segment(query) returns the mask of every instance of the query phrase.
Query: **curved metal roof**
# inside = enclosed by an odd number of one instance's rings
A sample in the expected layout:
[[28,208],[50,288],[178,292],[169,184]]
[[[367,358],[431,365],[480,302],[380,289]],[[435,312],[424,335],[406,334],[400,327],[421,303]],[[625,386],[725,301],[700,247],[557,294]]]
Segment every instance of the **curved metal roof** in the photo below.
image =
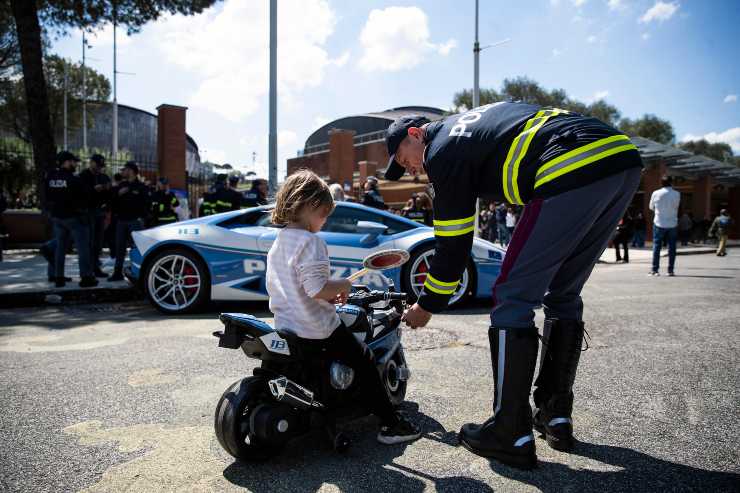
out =
[[718,161],[703,155],[697,155],[679,148],[664,144],[658,143],[642,137],[631,137],[632,142],[636,145],[643,160],[648,162],[659,159],[665,161],[668,169],[690,176],[701,176],[708,175],[718,182],[729,186],[740,184],[740,168],[730,163]]
[[329,141],[329,131],[333,129],[339,129],[354,130],[357,136],[378,132],[386,130],[390,122],[401,116],[411,114],[420,114],[432,120],[437,120],[444,116],[444,110],[437,108],[425,106],[403,106],[382,111],[340,118],[329,122],[313,132],[308,138],[305,143],[305,150],[311,147],[327,145]]

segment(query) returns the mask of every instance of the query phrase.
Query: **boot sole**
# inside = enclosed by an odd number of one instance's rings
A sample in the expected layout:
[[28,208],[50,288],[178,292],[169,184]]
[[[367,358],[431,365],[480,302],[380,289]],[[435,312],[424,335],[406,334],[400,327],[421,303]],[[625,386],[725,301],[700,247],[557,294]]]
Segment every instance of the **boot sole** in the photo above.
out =
[[479,456],[494,459],[506,465],[524,470],[531,470],[537,467],[537,460],[536,456],[531,457],[521,456],[513,456],[503,452],[484,450],[478,449],[467,443],[461,434],[458,435],[460,444],[469,451]]
[[543,436],[544,436],[547,443],[552,449],[563,452],[571,452],[575,445],[575,439],[571,438],[570,440],[562,440],[557,438],[552,435],[547,433],[545,427],[538,424],[534,424],[533,428]]

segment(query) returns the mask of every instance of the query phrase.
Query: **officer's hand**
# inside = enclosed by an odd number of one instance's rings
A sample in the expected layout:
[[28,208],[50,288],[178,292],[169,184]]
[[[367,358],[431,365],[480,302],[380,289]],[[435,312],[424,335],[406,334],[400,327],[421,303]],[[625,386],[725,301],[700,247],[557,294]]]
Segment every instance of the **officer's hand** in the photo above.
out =
[[410,328],[415,329],[426,326],[433,314],[423,309],[418,303],[416,303],[405,311],[402,319]]

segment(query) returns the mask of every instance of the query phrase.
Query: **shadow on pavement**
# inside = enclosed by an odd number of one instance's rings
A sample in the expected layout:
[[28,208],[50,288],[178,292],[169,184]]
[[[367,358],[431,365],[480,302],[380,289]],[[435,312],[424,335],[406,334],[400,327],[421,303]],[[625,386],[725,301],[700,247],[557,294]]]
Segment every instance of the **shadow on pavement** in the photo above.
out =
[[735,277],[729,276],[725,276],[707,275],[701,276],[703,275],[686,275],[676,274],[675,277],[680,278],[693,278],[714,279],[732,279]]
[[[299,446],[289,447],[283,455],[268,463],[250,463],[237,461],[228,466],[223,472],[224,478],[233,484],[254,491],[267,491],[316,492],[326,483],[335,486],[341,491],[388,491],[423,492],[427,486],[424,480],[433,483],[437,492],[494,492],[491,487],[479,480],[460,476],[444,477],[435,477],[407,466],[395,463],[394,459],[403,455],[408,444],[389,446],[378,444],[374,439],[377,429],[376,420],[364,419],[351,423],[351,430],[345,430],[356,439],[346,454],[337,454],[326,444],[319,448],[316,440],[302,439],[291,443]],[[424,431],[424,438],[450,445],[457,445],[456,433],[447,432],[439,422],[420,412],[416,403],[407,402],[402,405],[403,412]],[[362,434],[362,440],[357,440],[358,432]]]
[[[662,460],[628,448],[579,442],[572,454],[600,462],[613,470],[599,471],[583,469],[574,469],[561,463],[540,461],[537,470],[526,472],[511,468],[494,461],[490,464],[493,471],[501,476],[534,486],[545,492],[558,492],[575,489],[582,492],[630,491],[737,491],[740,486],[740,475],[731,473],[706,470]],[[539,439],[538,445],[545,443]]]

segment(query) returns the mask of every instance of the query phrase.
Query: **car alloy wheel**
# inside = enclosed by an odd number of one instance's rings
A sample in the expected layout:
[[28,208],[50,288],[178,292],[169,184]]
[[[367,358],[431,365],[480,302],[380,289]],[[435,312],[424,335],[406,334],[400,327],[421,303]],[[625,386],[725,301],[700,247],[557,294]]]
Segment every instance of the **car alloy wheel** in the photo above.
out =
[[[424,252],[415,258],[408,272],[410,277],[409,284],[413,292],[414,297],[417,298],[420,294],[431,265],[431,259],[434,255],[434,249],[429,249]],[[467,267],[463,273],[462,278],[455,292],[449,301],[449,305],[453,305],[463,299],[469,288],[469,275]]]
[[152,301],[162,308],[171,311],[182,311],[191,306],[198,298],[201,291],[202,277],[195,263],[183,255],[171,254],[158,258],[149,270],[148,279],[148,288]]

